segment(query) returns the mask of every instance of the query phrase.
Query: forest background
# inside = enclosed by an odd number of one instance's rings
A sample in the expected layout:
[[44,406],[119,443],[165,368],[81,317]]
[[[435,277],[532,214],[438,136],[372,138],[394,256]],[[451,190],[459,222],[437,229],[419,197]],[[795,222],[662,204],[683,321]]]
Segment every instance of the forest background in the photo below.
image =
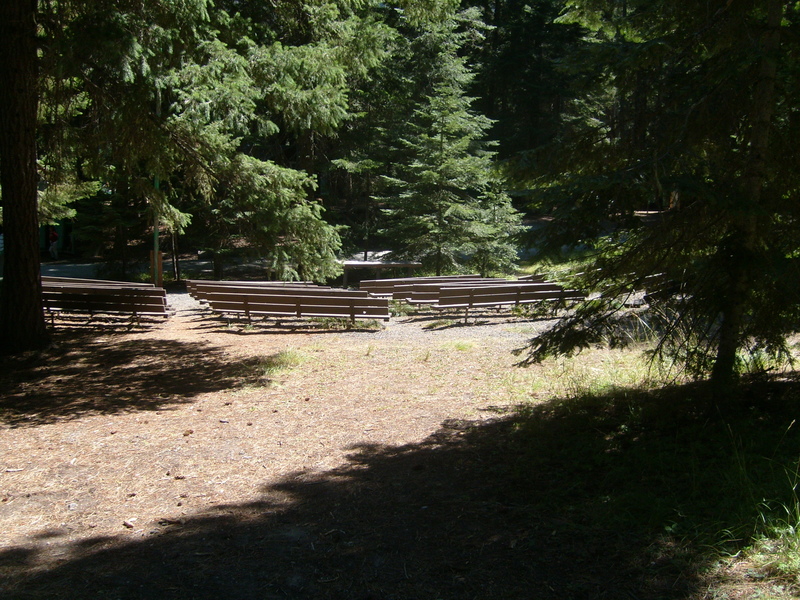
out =
[[[632,341],[632,323],[656,339],[652,355],[684,369],[680,374],[712,381],[711,392],[690,387],[664,388],[645,405],[672,408],[676,426],[664,429],[671,445],[641,472],[662,473],[664,456],[707,435],[709,422],[722,423],[719,452],[727,462],[730,442],[740,478],[719,476],[708,485],[694,483],[693,495],[719,487],[732,506],[756,510],[759,526],[734,541],[735,551],[780,521],[780,532],[765,541],[772,569],[797,585],[798,470],[794,421],[796,398],[792,378],[776,367],[791,362],[800,313],[798,188],[800,111],[797,102],[800,3],[775,0],[562,0],[477,2],[446,0],[375,2],[369,0],[248,2],[231,0],[113,1],[7,0],[0,4],[0,172],[4,245],[4,276],[0,310],[0,350],[16,353],[49,345],[40,295],[40,226],[70,222],[77,251],[121,262],[136,260],[152,236],[170,250],[207,249],[220,270],[231,253],[248,251],[266,262],[276,278],[325,280],[339,275],[338,257],[370,250],[390,250],[396,258],[421,260],[430,273],[472,270],[487,274],[511,272],[522,248],[541,258],[582,255],[567,284],[594,294],[530,345],[529,363],[599,344],[622,345]],[[738,459],[752,448],[728,427],[726,411],[738,412],[748,432],[763,427],[789,451],[753,469]],[[652,421],[586,427],[635,447],[665,421],[659,412]],[[603,417],[602,404],[635,421],[640,414],[623,389],[616,405],[588,397],[586,414]],[[760,495],[767,487],[742,481],[767,472],[782,479],[782,495]],[[632,316],[624,301],[633,291],[650,288],[648,307]],[[698,473],[717,476],[704,453],[693,463]],[[739,386],[747,373],[759,373],[766,387]],[[665,488],[674,486],[683,464],[665,475]],[[552,414],[576,415],[569,403]]]
[[3,345],[11,350],[38,347],[47,342],[38,289],[38,226],[71,219],[76,241],[92,244],[109,259],[125,260],[133,241],[169,237],[177,247],[209,248],[220,271],[225,255],[244,246],[267,262],[276,278],[324,280],[339,274],[338,256],[372,249],[391,250],[394,257],[419,260],[435,274],[466,268],[486,274],[510,271],[519,253],[523,214],[542,223],[535,249],[541,253],[583,249],[591,255],[574,285],[603,293],[535,342],[530,360],[572,351],[606,338],[621,343],[619,298],[659,277],[663,282],[649,322],[660,338],[656,353],[701,376],[709,374],[719,389],[729,388],[741,370],[742,352],[786,360],[790,353],[785,340],[798,324],[797,153],[797,3],[780,1],[691,3],[583,0],[528,2],[371,2],[366,0],[262,3],[195,0],[176,2],[17,2],[3,4],[3,71],[2,174],[6,288],[0,308]]

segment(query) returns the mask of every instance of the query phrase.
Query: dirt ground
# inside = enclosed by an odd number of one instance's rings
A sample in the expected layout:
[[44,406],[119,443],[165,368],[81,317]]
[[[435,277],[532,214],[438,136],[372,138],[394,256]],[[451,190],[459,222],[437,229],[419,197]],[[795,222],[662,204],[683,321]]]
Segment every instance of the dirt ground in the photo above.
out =
[[504,436],[515,427],[510,408],[536,397],[538,368],[520,369],[512,352],[547,323],[494,315],[467,326],[426,316],[397,317],[381,328],[348,331],[320,328],[313,324],[229,324],[212,316],[184,294],[170,294],[176,313],[166,321],[130,330],[112,325],[57,327],[55,348],[43,356],[28,356],[2,363],[0,386],[0,595],[4,598],[247,598],[423,599],[676,598],[701,597],[698,581],[671,565],[660,576],[643,578],[643,563],[652,560],[651,541],[628,538],[623,531],[604,537],[567,526],[559,516],[532,512],[507,489],[509,457],[504,454]]

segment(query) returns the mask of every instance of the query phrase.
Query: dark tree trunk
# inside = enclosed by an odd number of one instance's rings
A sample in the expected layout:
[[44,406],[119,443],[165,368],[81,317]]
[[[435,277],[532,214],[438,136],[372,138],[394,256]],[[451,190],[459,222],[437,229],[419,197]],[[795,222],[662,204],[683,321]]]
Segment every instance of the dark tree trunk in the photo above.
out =
[[757,252],[759,229],[757,220],[758,208],[761,203],[763,185],[767,175],[767,162],[769,147],[769,134],[775,106],[775,88],[783,6],[781,0],[769,0],[766,26],[760,42],[761,57],[753,92],[753,101],[750,113],[750,144],[748,162],[743,178],[744,199],[747,209],[734,219],[734,233],[729,254],[731,259],[730,278],[723,311],[716,358],[712,373],[712,382],[717,389],[724,393],[728,391],[736,378],[736,356],[743,343],[742,333],[747,297],[751,292],[752,270],[758,266],[752,261]]
[[212,260],[213,278],[217,280],[222,280],[224,276],[224,261],[221,250],[217,248],[214,252]]
[[42,308],[37,206],[38,181],[36,151],[37,104],[38,99],[37,80],[36,0],[1,0],[0,5],[0,110],[0,179],[5,237],[3,293],[0,302],[0,350],[12,353],[43,348],[50,342]]
[[177,243],[178,234],[175,232],[171,232],[171,244],[172,256],[173,272],[174,280],[177,282],[181,281],[181,273],[179,260],[178,247],[178,241]]

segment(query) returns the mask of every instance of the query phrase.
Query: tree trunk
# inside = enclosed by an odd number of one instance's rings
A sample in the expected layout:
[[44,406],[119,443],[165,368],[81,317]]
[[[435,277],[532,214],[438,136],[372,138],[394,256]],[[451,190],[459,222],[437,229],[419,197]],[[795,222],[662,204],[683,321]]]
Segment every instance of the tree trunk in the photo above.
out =
[[44,348],[50,341],[44,318],[41,294],[40,259],[37,206],[38,181],[36,149],[36,137],[38,90],[36,23],[37,0],[1,0],[0,5],[0,117],[0,172],[5,240],[3,293],[0,302],[0,349],[11,353]]
[[747,297],[750,292],[752,269],[759,267],[753,260],[758,250],[758,228],[757,215],[767,171],[770,126],[775,107],[775,88],[783,6],[781,0],[769,0],[767,19],[759,48],[761,56],[758,68],[758,75],[753,90],[753,102],[750,115],[750,144],[748,162],[743,178],[744,200],[745,209],[734,220],[734,233],[729,253],[731,260],[730,274],[731,278],[722,315],[716,359],[712,372],[712,384],[722,392],[727,392],[736,378],[736,355],[743,342],[742,336],[743,322]]
[[178,251],[178,245],[177,240],[178,234],[174,230],[171,234],[171,238],[173,271],[174,280],[177,282],[181,281],[181,274]]
[[216,280],[222,280],[224,276],[224,262],[222,254],[221,249],[216,249],[213,254],[212,261],[213,278]]

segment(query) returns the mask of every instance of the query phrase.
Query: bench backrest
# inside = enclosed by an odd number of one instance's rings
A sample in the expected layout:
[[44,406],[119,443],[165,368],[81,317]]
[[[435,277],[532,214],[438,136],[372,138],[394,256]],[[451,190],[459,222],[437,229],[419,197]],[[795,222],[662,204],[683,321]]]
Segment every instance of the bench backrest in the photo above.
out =
[[167,314],[166,292],[163,288],[149,287],[73,285],[54,284],[44,284],[42,295],[44,307],[48,310],[61,310],[65,311],[99,313],[103,312],[112,313],[137,314]]
[[480,285],[489,285],[511,283],[507,280],[495,278],[478,278],[470,280],[454,280],[429,283],[416,283],[397,286],[393,294],[394,300],[405,300],[413,304],[431,303],[437,301],[439,290],[448,287],[472,287]]
[[370,292],[374,294],[392,294],[396,286],[407,285],[417,283],[431,283],[441,281],[448,281],[481,279],[480,275],[469,275],[433,276],[423,277],[414,277],[385,279],[363,280],[359,283],[359,288]]
[[329,286],[320,286],[311,282],[262,281],[225,281],[203,280],[187,280],[186,283],[187,292],[193,297],[197,299],[198,289],[221,288],[225,289],[242,287],[271,288],[326,288]]
[[535,283],[540,283],[545,282],[545,278],[543,275],[535,274],[527,275],[518,277],[518,281],[522,282]]
[[369,297],[368,293],[363,291],[342,289],[319,286],[251,286],[240,285],[234,286],[225,285],[203,284],[197,286],[194,297],[200,301],[207,301],[210,294],[244,294],[257,295],[262,294],[292,297],[299,295],[308,296],[326,296],[335,295],[340,296]]
[[51,284],[63,284],[67,285],[71,284],[100,285],[106,285],[130,287],[156,287],[151,283],[139,283],[108,280],[104,280],[84,278],[79,278],[52,276],[47,276],[43,275],[41,278],[42,284],[48,283]]
[[371,296],[365,292],[353,292],[342,294],[342,290],[328,290],[327,294],[322,293],[306,294],[298,291],[294,294],[273,293],[269,291],[260,290],[246,293],[229,291],[209,292],[206,297],[209,306],[213,311],[224,312],[243,313],[248,317],[255,314],[290,317],[346,317],[351,319],[364,318],[389,320],[388,299]]
[[555,284],[518,284],[514,285],[503,285],[468,287],[446,287],[441,289],[437,306],[442,307],[465,307],[513,305],[536,302],[544,300],[567,299],[581,299],[585,297],[584,293],[574,290],[566,290]]

